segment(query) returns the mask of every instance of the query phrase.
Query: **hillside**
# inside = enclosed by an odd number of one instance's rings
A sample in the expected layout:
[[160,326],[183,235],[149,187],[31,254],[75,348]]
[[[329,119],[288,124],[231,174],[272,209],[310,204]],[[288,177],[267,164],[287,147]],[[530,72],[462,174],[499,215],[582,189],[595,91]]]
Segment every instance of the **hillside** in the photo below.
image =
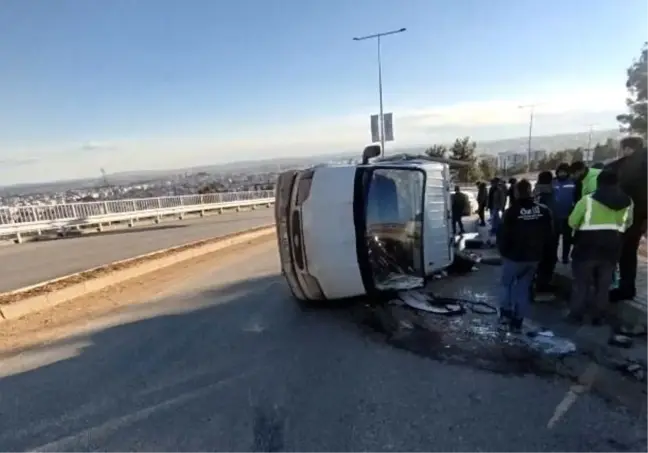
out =
[[[144,170],[136,170],[109,174],[108,178],[114,184],[124,184],[188,173],[204,172],[213,173],[247,172],[251,173],[280,171],[286,168],[306,166],[328,161],[355,158],[360,157],[362,149],[352,151],[344,151],[322,155],[316,155],[300,157],[278,157],[274,159],[269,159],[250,161],[237,161],[223,164],[205,165],[176,169],[150,171]],[[544,149],[550,152],[568,148],[585,147],[588,141],[588,131],[579,133],[541,136],[533,136],[532,145],[533,149]],[[4,191],[20,189],[20,191],[41,190],[64,190],[72,188],[91,187],[97,185],[97,178],[89,178],[73,181],[53,181],[49,183],[25,184],[3,187]],[[495,155],[500,152],[515,150],[526,151],[528,140],[527,136],[507,139],[478,142],[478,153]],[[618,138],[621,134],[616,130],[593,131],[591,143],[604,142],[609,138]],[[418,154],[424,152],[428,145],[387,148],[387,154],[410,153]]]

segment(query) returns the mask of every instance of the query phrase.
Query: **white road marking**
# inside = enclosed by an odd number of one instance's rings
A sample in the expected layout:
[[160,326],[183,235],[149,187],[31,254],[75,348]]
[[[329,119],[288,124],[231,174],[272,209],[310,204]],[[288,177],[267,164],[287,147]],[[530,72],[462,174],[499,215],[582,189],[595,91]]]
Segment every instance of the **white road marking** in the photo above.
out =
[[590,364],[581,375],[578,379],[578,382],[572,385],[561,402],[556,407],[554,413],[548,422],[547,428],[552,429],[555,425],[566,413],[576,401],[579,395],[588,391],[592,386],[599,368],[595,363],[590,363]]

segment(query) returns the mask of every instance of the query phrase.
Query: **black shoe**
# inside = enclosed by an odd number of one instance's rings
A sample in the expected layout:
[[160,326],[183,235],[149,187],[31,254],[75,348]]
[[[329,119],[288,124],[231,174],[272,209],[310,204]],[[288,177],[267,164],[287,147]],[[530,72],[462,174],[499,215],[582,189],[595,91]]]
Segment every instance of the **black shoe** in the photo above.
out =
[[565,321],[571,324],[577,325],[581,325],[583,323],[584,317],[582,314],[575,313],[571,311],[569,312],[568,312],[564,318]]
[[498,326],[499,329],[508,331],[511,323],[512,321],[512,315],[513,315],[512,311],[508,310],[500,309],[499,313]]
[[605,318],[602,316],[595,316],[590,319],[592,326],[600,326],[604,325],[605,321]]
[[523,318],[515,318],[511,320],[510,329],[511,333],[520,333],[522,332],[523,322]]
[[536,293],[552,293],[554,289],[553,288],[550,284],[539,284],[541,285],[536,285],[535,290]]
[[631,300],[635,298],[636,294],[636,290],[625,291],[618,288],[610,291],[609,296],[610,302],[617,302],[625,300]]

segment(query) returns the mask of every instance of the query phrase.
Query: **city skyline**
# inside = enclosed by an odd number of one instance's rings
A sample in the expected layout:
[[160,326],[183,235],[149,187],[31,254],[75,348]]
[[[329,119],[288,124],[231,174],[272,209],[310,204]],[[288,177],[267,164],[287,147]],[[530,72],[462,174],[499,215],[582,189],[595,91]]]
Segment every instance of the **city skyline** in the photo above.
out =
[[[106,171],[105,176],[98,167],[93,173],[77,178],[46,179],[39,181],[29,181],[13,184],[0,184],[0,189],[5,188],[79,182],[98,184],[106,177],[113,181],[127,182],[144,181],[150,178],[166,178],[174,176],[207,171],[214,173],[247,173],[257,171],[266,171],[271,168],[281,168],[340,160],[360,157],[361,149],[356,150],[343,150],[326,154],[317,154],[290,156],[275,156],[274,158],[236,159],[220,163],[211,162],[195,165],[155,169],[145,168],[135,168],[124,171]],[[534,136],[533,151],[550,152],[569,148],[586,147],[589,139],[589,130],[572,133]],[[494,158],[501,154],[518,154],[526,156],[528,143],[527,135],[496,140],[477,142],[477,156],[490,156]],[[609,139],[615,139],[622,134],[618,129],[592,130],[592,144],[603,143]],[[398,153],[423,153],[429,145],[417,144],[411,146],[394,147],[389,154]],[[451,146],[455,138],[449,141],[441,144]]]
[[239,161],[343,152],[361,148],[370,142],[369,116],[378,112],[376,49],[370,41],[353,42],[352,37],[406,26],[408,30],[383,42],[385,112],[393,112],[395,139],[386,149],[447,142],[467,134],[479,142],[525,135],[530,112],[516,108],[523,104],[537,103],[534,136],[583,131],[592,123],[600,130],[617,128],[615,116],[625,111],[625,71],[644,42],[646,2],[631,0],[634,10],[645,13],[629,15],[607,0],[560,2],[461,1],[452,4],[415,0],[404,4],[386,0],[331,1],[189,0],[148,0],[112,2],[5,0],[0,22],[4,37],[0,45],[0,56],[8,70],[0,74],[0,184],[5,185],[23,182],[87,177],[105,168],[112,172],[147,169],[158,170]]

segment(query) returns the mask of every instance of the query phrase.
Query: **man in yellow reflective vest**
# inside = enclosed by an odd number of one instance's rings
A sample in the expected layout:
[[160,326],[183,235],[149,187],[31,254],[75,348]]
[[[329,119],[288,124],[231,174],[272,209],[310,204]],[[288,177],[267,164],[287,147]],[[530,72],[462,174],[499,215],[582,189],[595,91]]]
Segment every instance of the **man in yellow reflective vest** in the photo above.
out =
[[600,324],[607,313],[609,302],[609,288],[612,282],[615,268],[620,255],[622,243],[622,234],[632,222],[632,214],[633,204],[631,198],[620,189],[617,175],[610,171],[603,171],[598,174],[596,184],[597,188],[594,192],[583,196],[575,206],[568,220],[569,225],[574,231],[574,245],[572,256],[573,285],[568,320],[578,323],[582,322],[585,314],[589,310],[593,324]]
[[577,188],[581,189],[575,191],[576,201],[585,196],[594,193],[597,187],[597,179],[602,170],[595,168],[588,168],[586,164],[580,160],[571,164],[570,168],[570,172],[573,179],[577,184]]

